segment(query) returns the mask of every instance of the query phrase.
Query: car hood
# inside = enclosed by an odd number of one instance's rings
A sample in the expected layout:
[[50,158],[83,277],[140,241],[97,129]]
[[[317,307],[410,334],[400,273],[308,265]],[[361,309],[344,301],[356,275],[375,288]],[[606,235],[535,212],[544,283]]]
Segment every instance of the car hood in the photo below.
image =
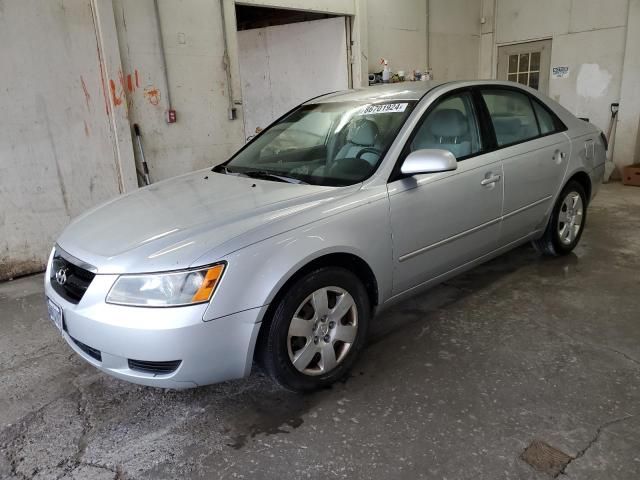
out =
[[[79,217],[67,227],[58,240],[58,245],[68,253],[96,267],[99,273],[135,273],[170,270],[190,267],[201,256],[216,247],[227,246],[227,253],[280,232],[274,224],[301,212],[335,200],[356,190],[360,187],[338,188],[286,183],[214,173],[207,169],[164,181],[122,196],[95,208]],[[301,224],[311,221],[298,215]]]

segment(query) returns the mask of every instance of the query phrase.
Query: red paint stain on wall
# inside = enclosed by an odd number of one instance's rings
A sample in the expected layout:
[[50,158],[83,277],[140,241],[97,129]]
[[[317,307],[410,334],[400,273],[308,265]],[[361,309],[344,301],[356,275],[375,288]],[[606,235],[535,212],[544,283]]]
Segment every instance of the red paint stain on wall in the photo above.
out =
[[[128,94],[133,94],[140,86],[140,75],[137,69],[132,73],[126,74],[119,69],[117,79],[109,79],[108,83],[110,92],[105,92],[105,102],[108,115],[109,113],[109,98],[106,96],[110,93],[111,99],[115,108],[124,104],[131,108],[133,104],[133,97]],[[150,104],[155,106],[160,104],[161,94],[159,89],[153,86],[149,86],[144,89],[144,96]],[[102,73],[102,64],[101,67],[101,75]],[[129,115],[127,110],[126,115]]]
[[[118,70],[118,80],[110,79],[109,84],[111,92],[112,101],[115,106],[121,106],[125,100],[130,107],[132,103],[132,98],[127,98],[126,92],[133,93],[139,86],[139,74],[136,69],[133,74],[125,74],[120,70]],[[135,77],[135,83],[133,82]]]
[[113,102],[115,106],[118,106],[122,104],[122,96],[117,93],[115,80],[111,79],[109,80],[111,90],[112,98]]
[[160,92],[158,88],[153,86],[149,86],[151,87],[146,87],[144,90],[144,97],[148,100],[150,104],[155,106],[159,104],[160,102]]

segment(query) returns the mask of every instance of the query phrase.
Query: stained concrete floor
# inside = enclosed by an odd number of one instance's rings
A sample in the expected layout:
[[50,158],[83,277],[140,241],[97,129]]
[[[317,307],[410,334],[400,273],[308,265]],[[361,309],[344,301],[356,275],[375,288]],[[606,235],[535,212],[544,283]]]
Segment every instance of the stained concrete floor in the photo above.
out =
[[588,225],[579,248],[565,259],[540,258],[529,246],[523,247],[380,315],[371,342],[349,379],[329,390],[305,396],[279,391],[257,372],[248,379],[181,392],[159,390],[127,384],[97,372],[72,353],[46,319],[40,275],[0,284],[0,477],[50,479],[311,478],[548,479],[519,458],[531,440],[539,439],[573,457],[560,476],[567,479],[640,479],[640,188],[606,185],[589,211]]

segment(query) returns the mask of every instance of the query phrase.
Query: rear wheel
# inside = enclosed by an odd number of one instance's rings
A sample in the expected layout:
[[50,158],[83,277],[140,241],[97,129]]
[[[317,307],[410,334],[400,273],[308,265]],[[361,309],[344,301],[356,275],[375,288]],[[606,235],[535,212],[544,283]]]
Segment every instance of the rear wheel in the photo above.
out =
[[370,307],[366,290],[358,278],[348,270],[337,267],[326,267],[311,272],[298,279],[279,300],[270,321],[264,326],[268,329],[261,336],[260,355],[262,364],[271,377],[284,387],[297,391],[310,391],[330,385],[347,374],[364,345],[370,314]]
[[586,196],[582,185],[575,181],[570,181],[562,191],[557,201],[544,234],[541,238],[532,242],[535,248],[543,254],[554,256],[565,255],[571,252],[579,242],[585,225],[587,204]]

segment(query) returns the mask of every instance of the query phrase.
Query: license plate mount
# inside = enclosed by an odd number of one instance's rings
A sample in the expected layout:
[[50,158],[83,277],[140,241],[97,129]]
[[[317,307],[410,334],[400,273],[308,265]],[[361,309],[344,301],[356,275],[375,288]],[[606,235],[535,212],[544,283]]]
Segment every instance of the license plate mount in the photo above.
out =
[[62,334],[63,328],[63,309],[50,299],[47,297],[47,306],[49,318],[54,324],[60,333]]

